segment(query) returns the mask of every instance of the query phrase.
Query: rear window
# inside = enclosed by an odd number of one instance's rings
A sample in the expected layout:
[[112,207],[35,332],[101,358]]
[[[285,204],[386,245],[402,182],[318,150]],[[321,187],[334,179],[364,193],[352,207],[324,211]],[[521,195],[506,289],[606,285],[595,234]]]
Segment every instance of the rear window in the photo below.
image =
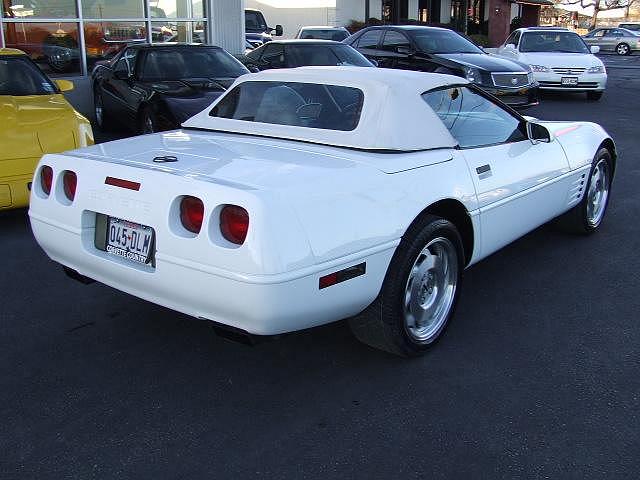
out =
[[301,31],[300,38],[303,39],[317,39],[338,41],[342,41],[349,36],[349,32],[339,29],[306,29]]
[[295,126],[330,130],[349,131],[354,130],[359,122],[363,101],[363,92],[356,88],[341,86],[293,82],[259,81],[247,81],[233,88],[210,112],[210,116],[215,117],[262,123]]

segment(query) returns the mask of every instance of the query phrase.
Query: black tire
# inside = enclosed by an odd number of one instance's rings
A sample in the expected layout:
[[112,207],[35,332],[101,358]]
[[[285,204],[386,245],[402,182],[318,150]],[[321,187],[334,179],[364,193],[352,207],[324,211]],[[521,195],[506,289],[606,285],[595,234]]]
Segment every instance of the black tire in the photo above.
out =
[[110,129],[110,123],[108,115],[104,106],[103,96],[101,88],[99,85],[94,85],[94,115],[97,127],[101,130],[106,131]]
[[143,106],[140,111],[138,116],[139,120],[138,125],[138,130],[139,134],[146,134],[155,133],[161,131],[160,125],[157,117],[153,111],[149,106]]
[[591,101],[597,101],[601,99],[603,94],[603,92],[599,91],[589,91],[585,94],[587,94],[587,99]]
[[[604,147],[599,149],[594,158],[586,182],[585,189],[582,200],[570,210],[556,219],[556,225],[562,230],[568,233],[586,235],[593,233],[600,227],[605,216],[610,197],[613,172],[613,164],[611,152]],[[590,219],[589,205],[592,199],[590,194],[596,168],[601,168],[602,162],[605,162],[607,175],[606,176],[606,197],[603,204],[601,215],[595,220],[592,214]],[[597,184],[594,188],[601,188]]]
[[[447,220],[433,215],[427,215],[409,229],[398,246],[389,266],[381,291],[373,303],[357,316],[349,320],[350,327],[356,338],[367,345],[401,356],[410,357],[422,355],[441,338],[454,312],[459,294],[461,277],[464,266],[464,256],[462,240],[455,226]],[[408,325],[407,300],[408,292],[421,292],[420,301],[424,301],[424,297],[435,291],[437,282],[431,274],[432,270],[421,270],[417,263],[428,248],[432,248],[444,239],[443,245],[450,244],[452,253],[449,257],[455,264],[447,262],[448,274],[455,283],[453,290],[437,287],[436,300],[441,291],[447,299],[438,315],[439,321],[432,326],[433,330],[428,337],[418,339],[411,331],[412,327]],[[425,286],[425,278],[431,287]],[[420,281],[413,285],[420,276]]]
[[619,43],[616,47],[615,50],[618,55],[623,56],[630,55],[631,51],[630,47],[627,43],[621,42],[623,43]]

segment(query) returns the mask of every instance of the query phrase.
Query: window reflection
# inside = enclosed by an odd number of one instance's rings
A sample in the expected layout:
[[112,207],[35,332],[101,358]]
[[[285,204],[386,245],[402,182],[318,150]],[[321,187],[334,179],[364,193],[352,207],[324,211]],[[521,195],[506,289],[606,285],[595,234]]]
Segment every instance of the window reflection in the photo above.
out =
[[204,17],[204,10],[202,0],[150,0],[149,13],[152,18],[194,18]]
[[129,18],[144,17],[143,0],[82,0],[82,9],[84,18],[92,19],[111,18]]
[[74,23],[33,23],[17,22],[4,24],[5,40],[6,47],[19,49],[25,51],[30,57],[36,61],[45,72],[53,74],[80,74],[80,56],[78,40],[78,25]]
[[31,17],[42,18],[74,18],[77,16],[75,0],[48,0],[44,1],[32,0],[2,0],[2,13],[4,17],[11,18],[27,18]]
[[204,43],[206,39],[205,22],[154,22],[152,24],[152,39],[154,43],[171,42]]
[[136,22],[85,22],[84,27],[88,71],[90,72],[96,61],[109,59],[123,49],[127,44],[146,41],[146,26],[144,21],[141,20]]

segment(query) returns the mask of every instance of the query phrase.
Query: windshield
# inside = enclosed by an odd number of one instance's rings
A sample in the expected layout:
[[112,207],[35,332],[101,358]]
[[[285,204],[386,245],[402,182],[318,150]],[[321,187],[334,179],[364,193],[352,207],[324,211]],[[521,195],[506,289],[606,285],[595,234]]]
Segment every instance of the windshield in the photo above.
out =
[[265,19],[261,12],[257,11],[245,11],[245,32],[267,32],[268,30]]
[[348,37],[349,33],[341,29],[303,29],[300,35],[300,39],[319,39],[326,40],[341,41]]
[[216,48],[204,48],[197,47],[184,49],[163,48],[153,49],[148,51],[140,77],[143,81],[161,81],[200,78],[234,78],[249,72],[244,66],[224,50]]
[[411,34],[420,51],[427,53],[440,53],[444,54],[457,53],[482,53],[484,52],[472,43],[453,31],[447,30],[441,30],[430,29],[413,31],[412,30]]
[[35,95],[44,95],[53,94],[57,92],[55,85],[30,61],[26,58],[14,57],[15,58],[0,57],[0,95],[20,96]]
[[291,45],[288,47],[289,67],[312,66],[343,66],[348,65],[352,66],[371,67],[373,66],[364,56],[348,45],[314,45]]
[[552,52],[575,53],[591,53],[580,36],[572,32],[528,32],[523,34],[520,45],[520,52]]
[[355,129],[359,121],[363,100],[363,92],[357,88],[319,84],[269,81],[247,81],[233,88],[210,112],[209,116],[252,122],[334,130],[349,131]]

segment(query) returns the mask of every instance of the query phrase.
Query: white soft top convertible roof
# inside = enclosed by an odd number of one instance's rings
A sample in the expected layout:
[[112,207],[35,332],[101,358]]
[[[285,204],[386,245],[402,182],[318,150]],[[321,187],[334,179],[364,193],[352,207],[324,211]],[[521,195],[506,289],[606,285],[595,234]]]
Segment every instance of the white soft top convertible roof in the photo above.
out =
[[420,96],[425,91],[451,84],[469,83],[464,79],[448,75],[410,71],[360,67],[301,67],[303,68],[269,70],[254,74],[240,76],[227,92],[240,83],[260,81],[295,82],[355,87],[363,91],[364,99],[360,120],[356,128],[351,131],[343,131],[264,123],[215,117],[208,115],[212,109],[225,95],[216,100],[212,105],[183,123],[183,127],[203,129],[304,141],[328,145],[369,150],[385,150],[408,151],[453,147],[458,144],[435,113]]

